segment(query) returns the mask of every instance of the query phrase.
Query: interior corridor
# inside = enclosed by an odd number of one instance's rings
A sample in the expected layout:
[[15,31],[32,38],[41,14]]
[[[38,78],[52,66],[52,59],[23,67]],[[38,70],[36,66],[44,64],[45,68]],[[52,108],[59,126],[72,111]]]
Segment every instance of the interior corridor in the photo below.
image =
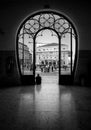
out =
[[55,76],[50,78],[47,75],[47,79],[45,76],[41,85],[29,86],[19,86],[1,89],[0,90],[0,130],[8,130],[6,129],[13,130],[82,130],[91,129],[91,89],[89,88],[82,87],[76,86],[66,86],[58,85],[56,81]]

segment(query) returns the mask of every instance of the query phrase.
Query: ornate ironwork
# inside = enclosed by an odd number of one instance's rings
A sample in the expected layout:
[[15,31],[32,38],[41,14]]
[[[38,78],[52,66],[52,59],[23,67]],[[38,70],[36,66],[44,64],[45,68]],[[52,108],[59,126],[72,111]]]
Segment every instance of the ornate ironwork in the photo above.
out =
[[68,32],[70,27],[70,25],[64,18],[60,18],[56,20],[54,24],[54,27],[57,32],[61,35]]
[[39,20],[41,27],[44,27],[42,28],[47,27],[51,28],[53,25],[55,21],[55,18],[53,14],[41,14]]
[[70,27],[71,27],[69,22],[64,18],[59,16],[60,15],[56,15],[52,13],[41,13],[37,15],[32,17],[25,23],[21,29],[19,35],[19,39],[22,35],[27,34],[28,34],[30,38],[33,38],[34,36],[37,32],[39,30],[47,27],[47,28],[56,30],[58,32],[59,36],[61,36],[66,33],[68,32],[69,34]]

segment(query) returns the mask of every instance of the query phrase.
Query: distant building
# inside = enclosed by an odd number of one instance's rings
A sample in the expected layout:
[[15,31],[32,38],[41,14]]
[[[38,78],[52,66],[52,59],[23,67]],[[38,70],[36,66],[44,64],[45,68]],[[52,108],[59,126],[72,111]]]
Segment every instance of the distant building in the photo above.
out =
[[[41,45],[43,46],[38,46],[36,50],[36,64],[38,65],[42,63],[44,63],[44,65],[46,61],[49,63],[53,64],[54,62],[57,66],[59,59],[59,48],[58,43],[48,43],[50,44]],[[61,44],[61,65],[65,64],[66,66],[70,61],[69,62],[70,59],[70,51],[68,49],[68,45],[64,44]]]
[[[19,59],[21,67],[21,68],[24,67],[24,69],[30,69],[30,68],[32,61],[32,55],[29,51],[29,50],[28,46],[23,44],[19,42],[18,46],[19,44],[18,49],[19,47]],[[24,66],[23,67],[23,65],[24,65]]]

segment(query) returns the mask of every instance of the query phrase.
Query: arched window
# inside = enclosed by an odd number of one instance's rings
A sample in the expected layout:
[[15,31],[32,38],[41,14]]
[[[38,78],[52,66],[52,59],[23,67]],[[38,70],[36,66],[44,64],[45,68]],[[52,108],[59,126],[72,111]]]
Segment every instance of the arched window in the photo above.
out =
[[[43,32],[45,30],[49,30],[51,31],[53,36],[54,36],[53,32],[55,32],[58,38],[58,52],[59,50],[58,57],[58,61],[57,61],[59,69],[59,79],[60,81],[60,77],[65,76],[74,77],[75,72],[76,68],[77,58],[77,52],[78,48],[77,35],[76,29],[72,21],[66,16],[57,11],[52,10],[48,9],[49,10],[44,10],[36,12],[32,14],[23,21],[18,30],[17,35],[16,47],[17,53],[18,66],[21,77],[23,77],[27,75],[35,77],[35,50],[36,38],[39,33],[39,32]],[[42,36],[42,33],[41,34]]]

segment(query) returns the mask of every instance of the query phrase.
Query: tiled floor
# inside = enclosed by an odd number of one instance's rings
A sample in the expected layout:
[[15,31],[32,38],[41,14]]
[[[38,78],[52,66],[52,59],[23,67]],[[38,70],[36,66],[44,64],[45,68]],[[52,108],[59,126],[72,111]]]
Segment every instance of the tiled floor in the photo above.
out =
[[13,130],[90,130],[91,128],[91,88],[75,86],[64,86],[60,85],[60,87],[57,83],[57,79],[54,77],[44,77],[43,82],[41,85],[37,86],[24,86],[14,87],[3,89],[0,90],[0,130],[8,130],[6,129]]

